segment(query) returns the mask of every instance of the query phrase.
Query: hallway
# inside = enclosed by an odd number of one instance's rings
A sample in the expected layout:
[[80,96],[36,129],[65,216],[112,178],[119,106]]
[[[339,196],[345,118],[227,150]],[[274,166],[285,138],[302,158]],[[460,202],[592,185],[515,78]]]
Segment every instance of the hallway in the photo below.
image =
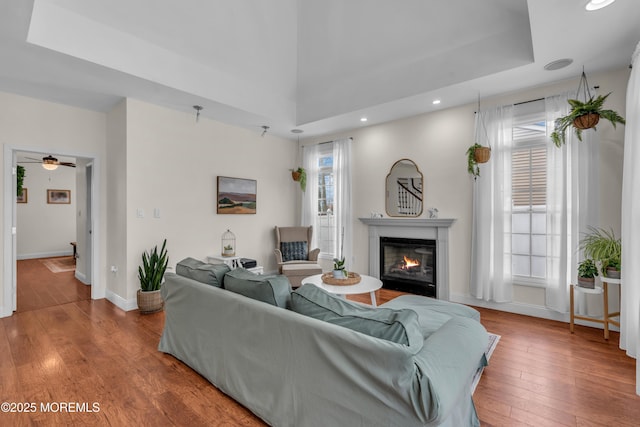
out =
[[39,309],[79,301],[91,299],[91,286],[85,285],[74,277],[75,271],[68,271],[53,273],[43,264],[42,259],[17,260],[17,313]]

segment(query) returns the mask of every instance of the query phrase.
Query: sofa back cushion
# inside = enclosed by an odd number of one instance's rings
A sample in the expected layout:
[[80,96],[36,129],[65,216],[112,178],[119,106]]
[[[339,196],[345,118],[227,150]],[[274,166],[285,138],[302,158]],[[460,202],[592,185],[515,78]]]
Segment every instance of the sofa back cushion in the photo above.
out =
[[231,270],[226,264],[208,264],[193,258],[186,258],[176,264],[176,274],[207,284],[218,287],[223,287],[223,279],[225,274]]
[[308,260],[308,245],[306,241],[294,241],[290,242],[281,242],[280,249],[282,254],[282,258],[284,262],[296,260]]
[[321,320],[348,328],[368,335],[408,346],[417,352],[422,347],[424,339],[419,327],[418,316],[413,310],[405,309],[397,310],[393,309],[369,307],[353,302],[345,300],[335,295],[331,294],[312,284],[304,284],[291,294],[291,310]]
[[278,275],[258,275],[243,268],[238,268],[226,273],[224,280],[224,287],[229,291],[237,293],[245,296],[254,299],[280,307],[287,308],[290,302],[291,286],[289,281],[286,276]]

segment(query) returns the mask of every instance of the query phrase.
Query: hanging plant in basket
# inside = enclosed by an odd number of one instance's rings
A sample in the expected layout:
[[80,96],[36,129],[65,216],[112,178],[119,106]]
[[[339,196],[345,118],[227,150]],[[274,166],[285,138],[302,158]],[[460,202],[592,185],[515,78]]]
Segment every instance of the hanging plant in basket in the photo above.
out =
[[[468,163],[467,167],[468,173],[475,177],[480,176],[480,171],[479,164],[487,163],[489,161],[491,154],[491,146],[484,146],[476,142],[468,148],[467,153],[466,151]],[[488,139],[486,128],[482,119],[480,108],[480,97],[478,94],[478,110],[476,114],[475,137],[477,142],[480,138],[478,126],[481,126],[484,132],[485,141]]]
[[468,164],[467,167],[468,173],[475,177],[480,176],[480,170],[478,165],[484,163],[488,162],[491,152],[491,148],[476,143],[469,147],[466,153],[467,155]]
[[611,93],[595,97],[591,95],[588,85],[585,73],[583,71],[576,96],[578,98],[582,88],[584,103],[578,99],[567,99],[571,109],[569,114],[565,116],[557,118],[554,123],[554,130],[551,135],[551,139],[556,146],[559,147],[566,143],[566,131],[569,126],[573,126],[575,135],[582,142],[582,130],[594,128],[592,129],[596,130],[596,126],[601,118],[608,120],[615,128],[617,123],[625,124],[625,119],[619,115],[616,111],[602,109],[604,102]]
[[299,182],[302,191],[304,192],[306,189],[306,178],[307,180],[306,170],[302,167],[298,167],[298,168],[294,170],[294,169],[291,170],[292,174],[292,179],[297,182]]

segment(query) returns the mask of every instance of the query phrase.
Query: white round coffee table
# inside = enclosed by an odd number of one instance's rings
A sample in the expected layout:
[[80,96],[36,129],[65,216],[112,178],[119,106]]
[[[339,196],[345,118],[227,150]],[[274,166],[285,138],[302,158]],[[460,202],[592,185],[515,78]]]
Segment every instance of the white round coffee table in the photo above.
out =
[[309,283],[319,287],[330,293],[342,296],[346,295],[357,294],[370,293],[372,306],[377,306],[375,294],[375,291],[379,290],[382,286],[382,282],[377,278],[365,275],[360,275],[361,279],[359,283],[352,285],[343,285],[345,286],[325,284],[322,280],[322,274],[319,274],[303,278],[301,284]]

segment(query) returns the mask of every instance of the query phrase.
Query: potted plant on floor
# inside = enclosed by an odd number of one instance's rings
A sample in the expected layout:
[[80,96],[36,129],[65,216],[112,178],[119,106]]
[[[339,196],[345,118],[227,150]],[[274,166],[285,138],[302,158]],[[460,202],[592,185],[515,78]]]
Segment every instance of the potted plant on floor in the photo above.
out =
[[580,242],[580,247],[584,252],[585,256],[601,263],[601,267],[605,276],[611,278],[620,278],[621,248],[621,240],[616,237],[612,229],[608,230],[593,227],[589,227],[589,231]]
[[578,266],[578,286],[585,288],[594,289],[595,287],[595,278],[598,274],[597,266],[592,259],[584,259]]
[[164,276],[168,263],[168,256],[166,248],[166,239],[164,239],[160,252],[156,246],[149,252],[143,252],[142,257],[142,264],[138,270],[138,276],[140,283],[140,288],[137,293],[137,302],[140,312],[145,314],[158,312],[162,310],[164,305],[160,291]]

